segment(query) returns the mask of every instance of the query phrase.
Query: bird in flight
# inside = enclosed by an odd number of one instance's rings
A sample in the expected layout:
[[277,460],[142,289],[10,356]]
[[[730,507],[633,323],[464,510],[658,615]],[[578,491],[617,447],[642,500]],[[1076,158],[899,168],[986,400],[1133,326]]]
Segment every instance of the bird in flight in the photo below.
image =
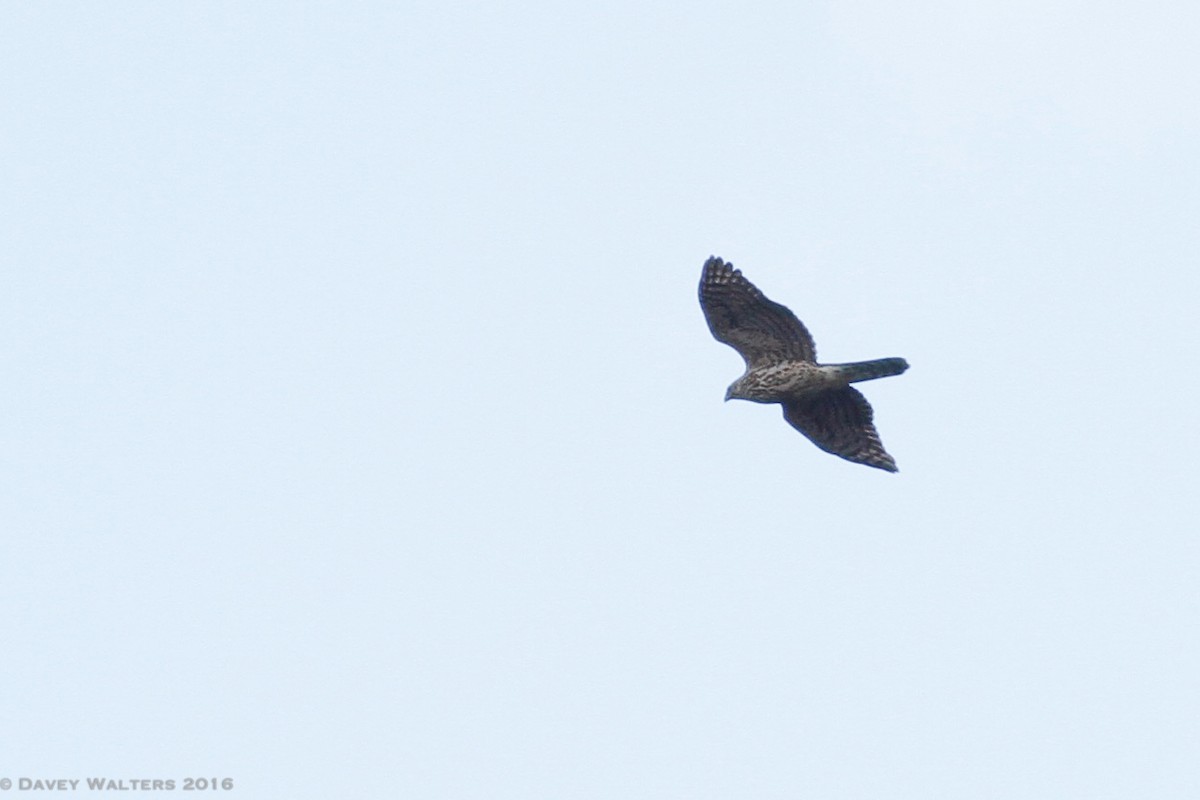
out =
[[699,288],[699,300],[711,332],[717,340],[734,348],[745,360],[747,371],[728,388],[725,399],[741,399],[755,402],[782,404],[784,419],[822,449],[847,460],[896,473],[895,460],[886,451],[873,424],[873,410],[863,395],[849,384],[903,373],[909,366],[902,357],[841,364],[817,364],[813,338],[798,318],[786,307],[767,298],[730,263],[714,256],[706,260]]

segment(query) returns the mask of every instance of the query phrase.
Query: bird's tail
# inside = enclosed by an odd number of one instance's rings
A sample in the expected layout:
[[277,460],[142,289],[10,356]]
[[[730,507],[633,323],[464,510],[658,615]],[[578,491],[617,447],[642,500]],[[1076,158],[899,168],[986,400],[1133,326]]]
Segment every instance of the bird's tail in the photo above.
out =
[[850,383],[882,378],[901,374],[907,370],[909,365],[903,358],[893,357],[868,361],[843,364],[825,365],[835,369],[840,377]]

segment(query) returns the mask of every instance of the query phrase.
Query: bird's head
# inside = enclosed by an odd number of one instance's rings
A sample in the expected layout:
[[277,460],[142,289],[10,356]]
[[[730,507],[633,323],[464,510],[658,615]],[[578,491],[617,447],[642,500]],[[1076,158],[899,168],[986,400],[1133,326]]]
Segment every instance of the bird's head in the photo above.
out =
[[725,400],[738,399],[763,403],[778,402],[779,399],[771,389],[756,375],[744,375],[727,388]]

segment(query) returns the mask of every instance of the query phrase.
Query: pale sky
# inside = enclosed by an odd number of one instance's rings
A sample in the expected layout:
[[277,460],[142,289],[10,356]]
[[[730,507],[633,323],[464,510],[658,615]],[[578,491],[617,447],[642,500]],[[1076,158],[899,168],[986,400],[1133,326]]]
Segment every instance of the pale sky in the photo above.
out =
[[[0,543],[0,779],[166,779],[227,778],[242,798],[733,799],[1189,798],[1200,796],[1200,470],[1195,422],[1200,248],[1200,11],[1192,3],[932,2],[562,4],[538,3],[11,3],[0,13],[0,178],[3,532]],[[864,385],[897,476],[819,452],[768,406],[721,401],[742,362],[708,333],[695,294],[708,255],[721,255],[808,324],[824,361],[906,357],[908,373]]]

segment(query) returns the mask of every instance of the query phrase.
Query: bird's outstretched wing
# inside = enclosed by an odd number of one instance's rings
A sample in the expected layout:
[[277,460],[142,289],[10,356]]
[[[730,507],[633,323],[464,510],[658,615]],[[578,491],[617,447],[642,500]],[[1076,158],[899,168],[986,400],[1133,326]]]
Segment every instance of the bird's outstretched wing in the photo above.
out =
[[790,359],[815,362],[815,345],[807,329],[789,309],[768,299],[732,265],[716,257],[710,257],[705,264],[699,290],[700,303],[713,336],[719,341],[731,346],[743,356],[748,368]]
[[783,403],[784,419],[822,449],[850,461],[894,472],[898,471],[894,459],[886,452],[873,423],[873,411],[865,397],[851,386],[830,391],[821,392],[806,398]]

